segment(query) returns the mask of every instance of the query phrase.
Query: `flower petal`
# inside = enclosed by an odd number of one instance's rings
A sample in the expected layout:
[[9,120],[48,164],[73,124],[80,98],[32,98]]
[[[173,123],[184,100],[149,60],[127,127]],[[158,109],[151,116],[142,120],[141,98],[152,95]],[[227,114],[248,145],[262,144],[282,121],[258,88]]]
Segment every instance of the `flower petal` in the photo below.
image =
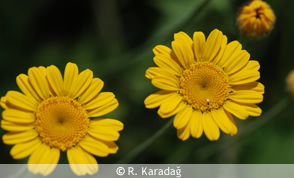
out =
[[189,68],[189,67],[193,62],[192,63],[193,59],[193,54],[191,57],[192,51],[192,47],[188,48],[180,42],[178,41],[174,41],[173,40],[172,45],[173,50],[182,66],[186,69]]
[[28,76],[24,74],[21,74],[17,76],[16,80],[17,84],[20,89],[25,95],[33,98],[37,101],[41,101],[41,99],[32,87],[30,83],[29,82],[29,78]]
[[24,158],[28,156],[40,146],[42,142],[41,141],[39,137],[36,138],[30,141],[22,143],[15,144],[10,151],[11,156],[15,159],[20,159]]
[[184,58],[186,66],[189,66],[194,63],[194,56],[192,48],[193,46],[193,42],[191,38],[184,32],[178,32],[180,33],[175,33],[174,36],[175,41],[179,42],[181,46],[182,53],[184,56]]
[[1,97],[0,104],[3,109],[8,109],[8,108],[7,104],[6,106],[7,98],[8,97],[5,96]]
[[48,67],[47,68],[47,76],[48,82],[50,86],[50,89],[52,89],[52,94],[55,96],[63,96],[64,94],[64,85],[63,81],[62,76],[59,70],[56,66],[52,65]]
[[187,140],[190,136],[190,124],[189,122],[186,126],[180,129],[177,129],[177,137],[183,141]]
[[5,120],[1,120],[1,128],[8,131],[16,131],[14,132],[25,131],[30,130],[34,128],[34,125],[31,123],[27,124],[19,123],[10,122]]
[[160,89],[166,90],[175,91],[179,90],[179,83],[180,83],[178,78],[174,77],[162,76],[157,76],[159,77],[154,77],[152,80],[152,84],[156,87]]
[[[237,41],[234,41],[230,42],[227,46],[221,59],[219,60],[218,65],[219,66],[222,68],[228,66],[226,65],[235,58],[232,57],[234,57],[236,53],[237,53],[242,50],[242,45]],[[232,60],[229,59],[233,58],[232,59]]]
[[37,105],[37,104],[36,100],[21,93],[16,91],[8,91],[6,95],[7,102],[13,106],[14,108],[27,110],[30,111],[36,111]]
[[215,64],[219,64],[218,63],[221,59],[222,58],[224,53],[227,46],[227,38],[224,34],[223,36],[222,43],[219,51],[216,55],[215,57],[211,62]]
[[253,116],[256,117],[260,116],[262,113],[262,112],[261,108],[256,105],[257,104],[247,103],[248,104],[242,103],[237,103],[241,105],[240,106],[244,107],[248,113],[249,116]]
[[236,134],[235,132],[236,128],[235,130],[236,126],[234,122],[233,124],[230,119],[228,117],[223,108],[219,108],[218,110],[213,110],[213,112],[211,112],[213,118],[216,123],[223,132],[232,136],[232,135]]
[[231,74],[234,73],[239,70],[243,68],[248,62],[250,58],[250,54],[245,50],[241,50],[240,52],[236,52],[234,56],[229,59],[229,61],[227,61],[227,65],[226,65],[225,69],[224,69],[227,74]]
[[230,113],[231,113],[237,117],[237,118],[245,120],[243,119],[246,119],[248,117],[248,113],[246,109],[240,105],[230,100],[227,100],[223,106],[225,110],[229,112]]
[[70,63],[67,63],[64,73],[64,93],[65,95],[69,95],[69,92],[72,87],[73,82],[75,81],[78,76],[79,71],[77,65],[73,63],[69,62]]
[[94,78],[92,81],[92,82],[89,87],[84,93],[79,96],[79,98],[78,98],[80,103],[83,104],[91,100],[96,96],[97,96],[99,92],[100,92],[104,85],[104,82],[99,78]]
[[182,108],[183,110],[184,105],[182,101],[182,97],[176,93],[175,94],[170,96],[170,97],[166,99],[164,103],[162,103],[162,104],[158,110],[158,114],[163,118],[167,118],[175,114],[181,110]]
[[101,92],[103,93],[99,93],[98,96],[89,102],[84,104],[84,106],[83,107],[88,110],[98,108],[112,101],[113,99],[114,101],[115,95],[111,92]]
[[98,172],[98,164],[95,158],[87,152],[83,150],[79,145],[76,146],[72,148],[67,151],[67,156],[70,167],[75,174],[79,176],[82,176],[87,174],[92,175]]
[[173,124],[175,128],[180,129],[184,127],[189,123],[187,122],[190,122],[193,110],[192,106],[188,105],[178,113],[177,114],[174,119]]
[[178,63],[173,60],[172,60],[170,56],[161,54],[157,54],[153,59],[156,65],[166,71],[174,75],[179,76],[180,76],[182,69],[178,64]]
[[69,91],[69,97],[74,98],[76,98],[77,97],[87,89],[91,83],[93,79],[93,72],[91,70],[87,69],[86,69],[78,75],[73,82],[71,87]]
[[162,77],[167,78],[171,78],[171,80],[178,82],[179,80],[179,79],[176,75],[172,74],[165,70],[161,68],[157,67],[151,67],[146,70],[146,72],[145,77],[149,79],[159,78]]
[[214,141],[218,140],[220,136],[220,132],[219,128],[213,119],[212,116],[211,112],[204,112],[203,115],[202,124],[203,122],[203,129],[206,136],[210,141]]
[[210,34],[207,39],[203,53],[203,57],[204,61],[211,61],[215,58],[217,53],[219,53],[222,43],[223,37],[223,33],[220,31],[216,29],[210,33]]
[[87,134],[79,143],[79,144],[83,149],[92,154],[97,156],[104,157],[108,156],[109,154],[109,148],[102,142],[97,139],[94,138],[88,135]]
[[198,62],[204,61],[203,56],[203,54],[205,46],[205,34],[204,36],[203,32],[194,32],[193,38],[194,46],[194,51],[197,63]]
[[194,112],[193,110],[192,116],[190,120],[190,132],[192,136],[192,137],[196,138],[200,138],[202,136],[203,132],[203,124],[202,126],[203,115],[200,110],[195,110]]
[[14,109],[7,109],[2,112],[2,118],[7,121],[17,123],[22,123],[26,124],[28,123],[32,123],[36,120],[35,115],[33,112],[28,112],[20,110]]
[[90,127],[105,128],[117,131],[119,131],[123,130],[124,125],[123,124],[121,121],[113,119],[105,118],[95,118],[97,119],[92,119],[90,122]]
[[56,167],[60,157],[60,150],[56,148],[51,148],[47,145],[46,144],[42,144],[33,152],[28,161],[28,170],[33,173],[35,174],[39,173],[44,176],[46,176],[50,174],[55,168]]
[[3,134],[2,140],[3,138],[3,143],[8,144],[10,145],[15,144],[26,142],[27,142],[37,137],[38,135],[38,134],[35,129],[33,129],[23,132],[9,132],[4,135]]
[[231,89],[234,91],[253,91],[257,92],[261,94],[264,94],[264,88],[265,88],[263,84],[259,82],[250,82],[252,83],[248,83],[240,85],[235,85],[231,86]]
[[116,98],[115,97],[112,101],[106,104],[105,105],[94,109],[88,110],[88,116],[91,117],[97,117],[107,114],[111,112],[117,108],[119,104]]
[[241,103],[255,103],[253,104],[259,103],[263,101],[263,97],[262,93],[260,93],[253,91],[234,91],[236,92],[232,92],[229,96],[229,98],[233,100],[234,101]]
[[34,90],[38,95],[39,97],[43,99],[47,99],[49,96],[49,87],[46,79],[46,75],[44,74],[43,69],[35,67],[33,67],[28,70],[28,79],[30,84]]
[[165,100],[167,98],[174,94],[174,92],[173,91],[161,90],[159,91],[154,93],[148,96],[144,101],[145,107],[148,108],[155,108],[161,105]]

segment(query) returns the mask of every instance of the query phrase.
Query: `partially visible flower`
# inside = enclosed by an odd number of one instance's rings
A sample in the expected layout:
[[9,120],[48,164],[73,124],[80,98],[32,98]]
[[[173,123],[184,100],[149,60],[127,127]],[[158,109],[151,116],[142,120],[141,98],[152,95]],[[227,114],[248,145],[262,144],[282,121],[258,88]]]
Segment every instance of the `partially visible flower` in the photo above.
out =
[[287,85],[287,89],[294,97],[294,70],[292,70],[289,74],[286,79]]
[[250,60],[249,62],[250,55],[246,50],[242,50],[242,46],[238,41],[234,41],[227,44],[227,37],[220,31],[216,29],[210,33],[207,40],[202,32],[195,32],[192,40],[186,33],[180,32],[175,34],[171,49],[160,44],[153,49],[155,55],[154,62],[159,67],[150,67],[146,72],[146,77],[152,80],[152,84],[161,90],[148,96],[144,101],[146,108],[154,108],[159,107],[158,114],[163,118],[167,118],[175,115],[173,124],[177,131],[177,136],[182,140],[187,140],[190,136],[198,138],[204,133],[209,140],[218,140],[220,136],[220,128],[225,134],[234,135],[237,133],[237,127],[232,114],[238,118],[245,119],[249,116],[259,116],[262,111],[256,104],[262,102],[263,98],[264,88],[263,84],[256,81],[261,77],[259,71],[260,66],[258,61]]
[[237,25],[242,34],[243,34],[251,38],[261,38],[269,34],[273,28],[275,21],[276,18],[274,13],[270,6],[264,1],[260,0],[251,0],[241,7],[238,13],[237,18]]
[[50,174],[55,168],[59,160],[61,151],[67,153],[68,161],[73,172],[78,175],[93,174],[98,171],[98,165],[96,160],[92,154],[97,156],[104,157],[117,152],[118,146],[114,143],[120,136],[118,132],[123,129],[123,124],[117,120],[106,118],[89,119],[92,117],[99,117],[115,110],[118,106],[118,102],[115,96],[112,92],[100,92],[104,84],[102,80],[98,78],[93,78],[93,73],[90,69],[85,70],[80,73],[76,64],[69,63],[65,66],[64,79],[56,66],[52,65],[46,68],[42,66],[38,67],[33,67],[28,70],[28,75],[22,74],[16,77],[17,84],[22,92],[14,91],[8,91],[6,95],[1,98],[1,106],[5,109],[2,113],[1,128],[8,131],[3,137],[3,143],[13,145],[10,154],[15,159],[21,159],[30,155],[28,162],[28,168],[31,172],[46,175]]

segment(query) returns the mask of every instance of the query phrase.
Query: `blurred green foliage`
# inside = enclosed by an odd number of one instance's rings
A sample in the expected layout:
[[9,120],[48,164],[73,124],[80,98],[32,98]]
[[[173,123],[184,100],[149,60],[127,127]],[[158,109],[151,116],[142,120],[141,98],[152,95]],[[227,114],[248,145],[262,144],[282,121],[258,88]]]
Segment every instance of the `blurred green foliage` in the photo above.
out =
[[[124,123],[125,127],[117,144],[121,147],[117,154],[102,158],[97,158],[99,163],[114,163],[124,156],[139,144],[146,140],[164,125],[168,119],[161,119],[157,114],[157,109],[146,109],[143,102],[146,97],[157,90],[145,76],[145,72],[148,67],[154,66],[152,49],[155,45],[162,44],[170,47],[174,32],[183,31],[192,36],[194,31],[203,31],[206,36],[216,27],[228,36],[228,41],[238,40],[238,32],[234,23],[238,8],[246,1],[240,0],[139,0],[104,0],[76,1],[72,2],[51,0],[36,1],[38,0],[20,1],[0,1],[0,77],[0,93],[3,97],[8,90],[18,90],[15,80],[16,76],[27,71],[31,66],[43,66],[56,65],[62,72],[67,62],[75,62],[81,71],[88,68],[94,72],[94,76],[102,79],[105,83],[103,91],[112,91],[116,96],[121,105],[114,111],[106,116],[120,120]],[[184,143],[176,137],[176,129],[171,127],[131,163],[209,163],[213,164],[218,163],[294,163],[294,119],[293,103],[291,103],[276,117],[242,137],[231,137],[225,134],[216,142],[210,142],[204,135],[199,139],[191,138]],[[275,27],[270,35],[266,39],[248,42],[242,46],[251,54],[251,59],[258,60],[261,66],[261,77],[259,81],[265,85],[264,102],[259,105],[265,114],[284,97],[291,97],[287,94],[285,79],[288,74],[294,67],[293,39],[294,23],[292,19],[294,15],[294,2],[290,0],[268,0],[276,15],[277,19]],[[11,146],[3,144],[1,139],[0,144],[0,163],[26,163],[28,160],[13,160],[9,153]],[[239,131],[250,128],[250,124],[260,118],[249,118],[244,121],[237,120]],[[68,161],[64,152],[60,164]],[[6,131],[0,130],[1,137]]]

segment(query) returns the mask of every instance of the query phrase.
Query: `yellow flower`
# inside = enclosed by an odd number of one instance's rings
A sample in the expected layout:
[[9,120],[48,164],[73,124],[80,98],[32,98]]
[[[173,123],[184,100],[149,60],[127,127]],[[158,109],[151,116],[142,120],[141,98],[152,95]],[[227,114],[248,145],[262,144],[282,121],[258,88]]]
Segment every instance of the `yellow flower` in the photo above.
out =
[[237,25],[242,33],[252,38],[260,38],[265,36],[271,32],[275,22],[275,15],[273,11],[269,5],[265,2],[261,0],[251,0],[243,6],[240,9],[237,16]]
[[287,84],[287,88],[289,92],[290,91],[293,96],[294,96],[294,70],[290,72],[286,80]]
[[2,113],[1,128],[10,132],[2,136],[5,144],[15,145],[11,149],[10,153],[14,159],[21,159],[30,155],[28,162],[28,168],[31,172],[46,175],[50,174],[55,168],[60,158],[60,151],[67,153],[68,161],[73,172],[78,175],[93,174],[98,171],[98,165],[96,160],[92,154],[97,156],[104,157],[117,152],[118,146],[114,143],[120,136],[118,132],[123,129],[123,124],[119,121],[107,118],[98,118],[90,120],[90,117],[99,117],[115,110],[118,106],[118,102],[115,96],[112,92],[100,92],[104,84],[102,80],[98,78],[93,78],[93,72],[88,69],[79,73],[77,65],[69,62],[66,66],[63,79],[59,70],[56,66],[52,65],[48,67],[33,67],[28,70],[28,75],[22,74],[16,77],[17,84],[22,92],[14,91],[8,91],[6,95],[1,98],[1,106],[5,109]]
[[261,77],[259,71],[260,66],[258,61],[249,60],[250,56],[248,52],[241,49],[242,47],[238,41],[234,41],[227,44],[227,37],[220,31],[216,29],[210,33],[206,41],[203,32],[195,32],[192,40],[186,33],[182,32],[176,33],[172,45],[173,50],[160,44],[153,49],[155,55],[154,60],[158,67],[150,67],[146,72],[146,77],[152,80],[152,84],[161,90],[147,97],[144,102],[147,108],[154,108],[160,106],[157,113],[163,118],[167,118],[176,114],[173,124],[177,131],[177,136],[182,140],[187,140],[190,136],[198,138],[202,135],[203,131],[209,140],[218,140],[220,135],[220,129],[227,134],[234,135],[237,133],[237,127],[232,114],[241,119],[245,119],[249,116],[259,116],[262,111],[256,104],[263,100],[264,86],[260,83],[255,81]]

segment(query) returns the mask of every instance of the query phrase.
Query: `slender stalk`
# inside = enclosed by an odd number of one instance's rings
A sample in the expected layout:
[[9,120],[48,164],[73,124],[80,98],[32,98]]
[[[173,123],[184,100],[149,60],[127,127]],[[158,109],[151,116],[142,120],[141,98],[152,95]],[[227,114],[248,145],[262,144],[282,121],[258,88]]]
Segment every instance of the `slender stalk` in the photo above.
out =
[[124,157],[116,162],[116,164],[127,164],[129,163],[136,157],[141,153],[156,140],[171,126],[174,119],[173,118],[169,120],[164,126],[148,139],[144,142],[139,145],[133,150],[130,152]]

